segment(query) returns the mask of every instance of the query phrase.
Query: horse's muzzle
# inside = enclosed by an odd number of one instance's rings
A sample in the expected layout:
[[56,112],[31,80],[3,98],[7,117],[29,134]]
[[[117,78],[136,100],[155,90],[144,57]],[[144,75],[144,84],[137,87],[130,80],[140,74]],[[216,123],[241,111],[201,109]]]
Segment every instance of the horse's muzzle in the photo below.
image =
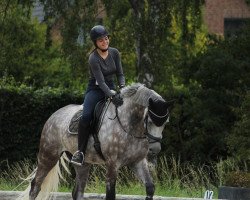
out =
[[158,154],[161,150],[161,143],[157,142],[155,143],[153,143],[149,144],[149,151],[147,156],[149,161],[153,163],[156,162],[157,156]]

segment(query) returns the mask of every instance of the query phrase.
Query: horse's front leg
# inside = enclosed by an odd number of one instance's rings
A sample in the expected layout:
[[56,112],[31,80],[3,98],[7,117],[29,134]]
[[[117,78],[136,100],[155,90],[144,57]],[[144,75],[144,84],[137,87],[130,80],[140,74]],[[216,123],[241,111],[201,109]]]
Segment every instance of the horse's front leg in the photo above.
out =
[[144,184],[146,189],[146,193],[147,197],[146,196],[145,200],[153,200],[154,190],[155,192],[155,187],[151,176],[149,171],[148,164],[146,158],[136,163],[132,166],[132,169],[137,176]]
[[106,200],[115,200],[116,195],[116,191],[115,189],[116,185],[117,173],[118,170],[116,166],[111,164],[110,164],[108,165],[107,166],[106,183]]
[[72,192],[72,194],[73,200],[82,200],[83,198],[84,191],[87,181],[89,174],[90,167],[91,165],[87,163],[84,163],[84,165],[80,167],[81,166],[78,166],[74,165],[75,173],[76,171],[76,176],[75,181],[76,179],[76,184]]

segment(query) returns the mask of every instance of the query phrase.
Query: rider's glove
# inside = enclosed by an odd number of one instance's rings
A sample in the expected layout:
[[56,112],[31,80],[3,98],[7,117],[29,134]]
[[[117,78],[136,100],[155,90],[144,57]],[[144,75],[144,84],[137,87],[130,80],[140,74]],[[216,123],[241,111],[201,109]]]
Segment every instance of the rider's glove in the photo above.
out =
[[112,96],[111,95],[111,100],[113,104],[117,107],[121,106],[123,104],[123,100],[119,93],[116,94]]
[[125,87],[125,85],[121,85],[120,84],[119,89],[121,89]]

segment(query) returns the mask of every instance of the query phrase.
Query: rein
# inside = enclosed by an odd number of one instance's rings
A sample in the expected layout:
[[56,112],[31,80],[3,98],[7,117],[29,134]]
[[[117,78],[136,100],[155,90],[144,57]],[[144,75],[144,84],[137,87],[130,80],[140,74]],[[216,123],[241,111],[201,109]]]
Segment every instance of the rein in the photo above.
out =
[[101,117],[101,118],[98,129],[97,128],[97,133],[99,133],[101,127],[103,122],[104,117],[111,102],[112,101],[109,101],[107,106],[105,106],[105,109]]
[[[144,136],[136,136],[129,133],[128,133],[122,124],[118,113],[118,109],[117,105],[115,110],[116,114],[114,118],[110,118],[108,119],[113,120],[117,118],[118,122],[123,130],[125,132],[131,136],[138,139],[144,139],[148,138],[153,141],[149,141],[149,143],[154,143],[158,142],[161,143],[162,138],[153,136],[153,135],[149,133],[148,128],[148,113],[144,119],[145,126],[146,130],[144,133]],[[170,113],[165,114],[167,115]]]
[[116,114],[115,119],[116,117],[120,125],[124,132],[125,130],[126,134],[127,132],[122,124],[120,120],[120,118],[118,114],[118,107],[116,106],[115,112],[116,110]]
[[142,136],[136,136],[129,133],[128,133],[122,124],[118,113],[118,107],[116,106],[115,105],[116,109],[115,110],[116,114],[114,118],[110,118],[108,119],[113,120],[117,118],[118,122],[123,130],[125,132],[131,136],[138,139],[145,139],[148,137],[144,136],[140,137]]

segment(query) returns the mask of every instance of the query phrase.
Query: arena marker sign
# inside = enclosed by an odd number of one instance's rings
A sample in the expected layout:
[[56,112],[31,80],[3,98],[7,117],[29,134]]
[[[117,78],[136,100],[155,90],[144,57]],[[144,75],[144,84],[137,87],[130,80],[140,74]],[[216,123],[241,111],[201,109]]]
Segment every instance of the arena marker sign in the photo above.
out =
[[213,195],[213,191],[208,190],[205,192],[204,199],[212,199]]

